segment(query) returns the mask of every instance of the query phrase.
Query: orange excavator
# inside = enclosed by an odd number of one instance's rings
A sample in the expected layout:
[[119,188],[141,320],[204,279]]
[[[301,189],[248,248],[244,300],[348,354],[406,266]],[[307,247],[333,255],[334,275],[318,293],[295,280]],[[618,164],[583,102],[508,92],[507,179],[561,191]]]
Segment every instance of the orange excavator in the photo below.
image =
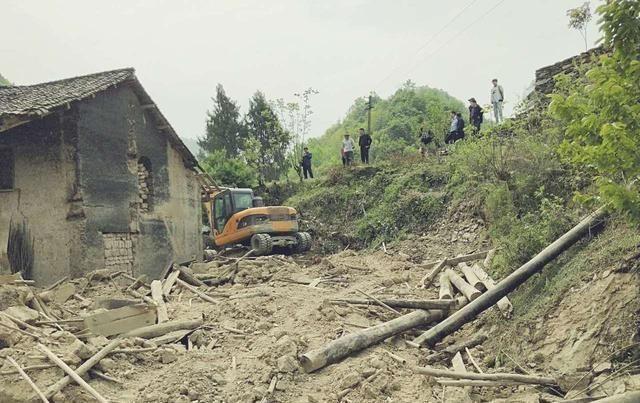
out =
[[252,189],[244,188],[230,188],[218,187],[208,175],[208,181],[214,185],[203,185],[202,202],[211,226],[210,236],[216,248],[221,248],[240,244],[252,248],[254,256],[267,255],[273,252],[274,247],[286,248],[295,253],[302,253],[310,250],[312,238],[309,233],[299,231],[298,218],[297,212],[294,208],[282,206],[265,206],[261,198],[255,196]]

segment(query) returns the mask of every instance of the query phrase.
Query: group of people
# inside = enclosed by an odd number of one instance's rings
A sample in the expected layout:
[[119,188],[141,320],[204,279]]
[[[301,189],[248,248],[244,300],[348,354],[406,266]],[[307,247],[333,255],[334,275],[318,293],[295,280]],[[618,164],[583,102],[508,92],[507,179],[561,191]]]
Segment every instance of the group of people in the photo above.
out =
[[[445,138],[445,144],[452,144],[459,140],[465,139],[465,121],[461,113],[455,111],[451,111],[451,122],[449,131]],[[501,123],[503,118],[504,88],[498,84],[498,79],[493,79],[490,97],[492,107],[496,123]],[[484,110],[478,103],[474,97],[469,99],[469,121],[473,129],[474,134],[479,133],[483,120]],[[342,143],[341,153],[343,166],[349,166],[353,164],[354,159],[355,143],[349,134],[345,134]],[[358,145],[360,149],[360,157],[363,164],[369,164],[369,153],[372,142],[370,134],[365,132],[364,128],[359,129]],[[434,141],[433,131],[420,127],[419,138],[421,143],[420,150],[423,156],[428,155],[428,145]],[[304,179],[313,178],[311,163],[312,155],[305,146],[301,163]]]

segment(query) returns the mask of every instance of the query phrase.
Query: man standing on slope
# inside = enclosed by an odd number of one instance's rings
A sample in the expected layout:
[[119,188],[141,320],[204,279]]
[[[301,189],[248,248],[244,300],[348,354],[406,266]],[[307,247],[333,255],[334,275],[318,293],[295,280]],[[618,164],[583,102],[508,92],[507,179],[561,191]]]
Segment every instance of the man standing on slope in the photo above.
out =
[[483,115],[484,111],[477,102],[475,98],[470,98],[469,100],[470,104],[469,108],[469,121],[474,128],[474,134],[480,133],[480,128],[483,121]]
[[498,85],[498,80],[493,78],[492,82],[493,86],[491,90],[491,102],[493,107],[496,123],[499,123],[503,121],[503,113],[504,91],[502,85]]
[[369,150],[372,143],[372,139],[370,135],[365,132],[364,128],[359,128],[359,143],[361,159],[362,163],[367,164],[369,163]]
[[351,139],[349,134],[345,134],[344,139],[342,145],[346,163],[346,165],[352,165],[355,146],[355,142]]
[[301,164],[303,172],[304,179],[308,179],[308,177],[312,178],[313,179],[312,167],[311,166],[312,154],[309,152],[308,147],[304,147],[304,152],[302,158]]

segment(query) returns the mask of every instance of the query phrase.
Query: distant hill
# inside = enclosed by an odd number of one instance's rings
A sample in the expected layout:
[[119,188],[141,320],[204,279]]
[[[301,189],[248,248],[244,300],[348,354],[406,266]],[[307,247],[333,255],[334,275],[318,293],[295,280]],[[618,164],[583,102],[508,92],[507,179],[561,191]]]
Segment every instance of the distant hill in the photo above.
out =
[[0,86],[10,86],[13,84],[10,82],[1,75],[3,74],[0,74]]

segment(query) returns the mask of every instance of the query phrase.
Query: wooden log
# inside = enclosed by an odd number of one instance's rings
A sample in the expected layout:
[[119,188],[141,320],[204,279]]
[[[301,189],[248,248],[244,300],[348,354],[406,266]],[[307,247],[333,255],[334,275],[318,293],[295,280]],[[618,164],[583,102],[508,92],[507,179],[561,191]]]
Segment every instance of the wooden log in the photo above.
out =
[[206,301],[211,303],[216,304],[219,302],[217,301],[203,292],[192,286],[188,284],[184,281],[179,278],[176,281],[178,285],[179,285],[184,288],[185,288],[195,294],[202,299]]
[[440,385],[454,387],[492,387],[511,386],[524,385],[523,383],[514,381],[497,381],[475,380],[436,380]]
[[[467,347],[470,348],[483,343],[487,338],[487,336],[483,334],[479,334],[470,339],[465,340],[460,343],[449,346],[442,350],[438,352],[433,353],[426,357],[425,360],[427,363],[431,363],[439,359],[447,356],[451,356]],[[420,336],[413,341],[414,344],[419,345],[421,344]]]
[[440,284],[439,293],[439,300],[448,300],[453,301],[453,297],[454,293],[449,277],[446,273],[442,273],[439,280]]
[[315,371],[340,360],[353,353],[354,353],[394,335],[418,326],[423,325],[440,320],[445,316],[442,310],[417,310],[410,313],[381,324],[352,333],[332,341],[326,345],[318,349],[307,352],[300,357],[300,361],[303,368],[307,373]]
[[88,392],[101,403],[108,403],[108,401],[103,397],[92,387],[79,375],[58,357],[45,346],[41,344],[38,344],[38,348],[44,353],[46,354],[48,358],[59,366],[64,371],[76,382],[84,389]]
[[180,274],[180,272],[178,271],[172,271],[167,277],[167,278],[163,280],[162,286],[162,290],[165,297],[168,297],[170,293],[172,288]]
[[189,329],[190,330],[202,326],[203,322],[202,318],[189,320],[171,321],[135,329],[123,335],[123,337],[132,337],[151,338],[158,337],[173,331]]
[[491,249],[487,254],[483,262],[483,264],[484,268],[488,269],[490,266],[492,261],[495,256],[497,250],[495,249]]
[[[378,299],[382,302],[391,307],[395,308],[418,309],[434,309],[449,310],[455,306],[456,302],[452,300],[417,300],[395,299]],[[343,299],[333,299],[328,301],[331,303],[344,303],[358,305],[371,305],[375,304],[375,301],[368,299],[345,298]]]
[[357,289],[355,290],[363,294],[364,296],[369,298],[373,300],[379,305],[388,310],[392,312],[398,316],[403,316],[400,312],[393,308],[385,304],[385,303],[374,297],[361,290]]
[[445,272],[453,285],[457,289],[470,301],[473,301],[482,295],[482,293],[468,283],[461,277],[457,273],[449,269],[445,271]]
[[461,263],[457,266],[463,274],[467,282],[473,287],[481,291],[487,290],[484,285],[472,269],[472,268],[465,263]]
[[[479,264],[473,264],[472,269],[476,275],[482,282],[487,290],[495,288],[495,283],[493,280]],[[500,299],[497,303],[498,309],[502,312],[503,316],[509,318],[513,311],[513,307],[509,299],[505,296]]]
[[[483,251],[465,255],[458,256],[453,258],[447,258],[447,264],[451,266],[455,266],[460,263],[472,261],[480,259],[484,259],[491,250]],[[440,264],[442,261],[432,261],[430,262],[424,263],[420,265],[423,268],[428,269]]]
[[156,302],[157,308],[157,323],[161,323],[165,322],[169,320],[166,306],[164,301],[161,282],[158,280],[153,280],[151,283],[151,291],[152,299]]
[[424,276],[421,280],[421,288],[425,288],[429,287],[435,278],[441,271],[442,269],[446,267],[448,263],[448,259],[445,258],[437,263],[431,272],[430,272]]
[[178,267],[179,274],[179,278],[181,279],[190,285],[192,285],[197,287],[202,286],[206,286],[206,284],[195,276],[188,267]]
[[[75,373],[82,377],[86,373],[101,360],[107,356],[110,352],[118,347],[123,340],[119,338],[116,338],[106,345],[93,356],[86,361],[75,370]],[[63,389],[71,382],[71,378],[68,374],[46,390],[45,392],[45,397],[50,398]]]
[[7,356],[6,359],[16,369],[20,375],[31,387],[36,393],[39,398],[45,403],[49,403],[49,401],[43,393],[17,362],[10,356]]
[[470,321],[474,320],[478,314],[491,307],[501,299],[543,268],[546,264],[550,262],[574,244],[584,236],[590,233],[591,228],[601,223],[602,219],[607,215],[606,210],[602,207],[585,218],[569,231],[544,249],[529,261],[498,283],[496,287],[486,292],[476,300],[471,302],[466,306],[430,329],[424,333],[423,343],[433,345],[458,329]]
[[520,383],[546,385],[555,385],[557,384],[556,380],[550,377],[546,377],[530,375],[503,373],[479,373],[456,371],[451,371],[427,367],[416,367],[412,369],[417,374],[456,379],[476,380],[493,381],[511,381]]

